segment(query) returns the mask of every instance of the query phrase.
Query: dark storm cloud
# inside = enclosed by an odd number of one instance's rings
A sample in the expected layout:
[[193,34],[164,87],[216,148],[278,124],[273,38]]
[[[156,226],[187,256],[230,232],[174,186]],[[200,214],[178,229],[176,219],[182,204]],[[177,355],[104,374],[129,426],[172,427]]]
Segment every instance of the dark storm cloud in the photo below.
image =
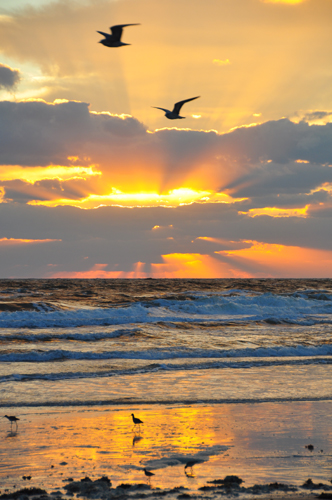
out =
[[20,74],[19,70],[10,68],[9,66],[0,63],[0,91],[3,87],[3,89],[9,90],[13,89],[20,80]]

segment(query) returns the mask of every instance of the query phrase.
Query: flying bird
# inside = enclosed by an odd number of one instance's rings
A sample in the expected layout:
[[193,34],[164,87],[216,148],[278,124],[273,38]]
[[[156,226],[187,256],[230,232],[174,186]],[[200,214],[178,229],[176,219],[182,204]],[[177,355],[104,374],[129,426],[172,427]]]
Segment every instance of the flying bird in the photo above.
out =
[[110,29],[112,34],[105,33],[100,31],[96,31],[99,33],[105,37],[105,38],[100,41],[99,43],[103,44],[104,46],[111,47],[118,47],[126,45],[130,45],[130,44],[122,42],[121,39],[123,28],[129,26],[139,25],[139,23],[135,23],[137,24],[129,24],[117,25],[110,27]]
[[179,115],[181,108],[184,104],[188,102],[196,99],[200,97],[201,96],[197,96],[192,98],[191,98],[177,102],[174,106],[173,110],[171,112],[170,110],[158,107],[154,107],[155,109],[159,109],[165,111],[165,116],[169,119],[181,119],[186,118]]

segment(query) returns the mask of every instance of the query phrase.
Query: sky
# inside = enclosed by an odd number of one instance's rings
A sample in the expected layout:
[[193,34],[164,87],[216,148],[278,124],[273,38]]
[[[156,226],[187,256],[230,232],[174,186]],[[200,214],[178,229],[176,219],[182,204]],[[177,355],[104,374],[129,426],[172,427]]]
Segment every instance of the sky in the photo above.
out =
[[[88,0],[0,0],[0,278],[332,278],[332,0]],[[97,31],[109,32],[111,25],[139,23],[123,29],[122,41],[131,45],[115,48],[98,43],[103,37]],[[158,107],[172,109],[175,102],[198,96],[180,109],[184,120],[168,120]]]

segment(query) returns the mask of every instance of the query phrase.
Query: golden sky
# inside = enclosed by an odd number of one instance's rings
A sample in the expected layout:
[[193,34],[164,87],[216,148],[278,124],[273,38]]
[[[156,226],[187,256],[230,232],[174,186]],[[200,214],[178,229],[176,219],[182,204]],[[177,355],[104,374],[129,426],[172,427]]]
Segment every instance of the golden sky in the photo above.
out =
[[[0,225],[0,277],[203,277],[332,277],[331,207],[332,175],[332,5],[330,0],[171,0],[157,3],[153,0],[17,0],[2,0],[0,7]],[[98,43],[102,37],[96,30],[108,32],[111,25],[140,23],[124,28],[122,40],[132,45],[111,49]],[[201,97],[185,104],[180,113],[186,120],[168,120],[157,107],[172,109],[175,102],[197,96]]]

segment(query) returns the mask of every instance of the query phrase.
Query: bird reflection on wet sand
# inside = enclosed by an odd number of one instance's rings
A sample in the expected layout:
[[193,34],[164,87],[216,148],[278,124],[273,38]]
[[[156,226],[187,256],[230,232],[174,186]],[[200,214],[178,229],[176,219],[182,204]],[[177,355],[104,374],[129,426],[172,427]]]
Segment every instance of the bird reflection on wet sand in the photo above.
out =
[[[187,462],[184,468],[185,475],[190,478],[194,478],[195,476],[194,472],[193,471],[193,466],[200,462],[196,460],[192,460]],[[188,473],[187,469],[191,469],[190,470]]]
[[16,428],[14,432],[12,429],[7,433],[6,439],[7,438],[18,436],[17,435],[17,430]]
[[144,437],[139,434],[135,434],[133,438],[132,445],[134,448],[135,446],[135,444],[139,442],[143,439],[143,438]]

